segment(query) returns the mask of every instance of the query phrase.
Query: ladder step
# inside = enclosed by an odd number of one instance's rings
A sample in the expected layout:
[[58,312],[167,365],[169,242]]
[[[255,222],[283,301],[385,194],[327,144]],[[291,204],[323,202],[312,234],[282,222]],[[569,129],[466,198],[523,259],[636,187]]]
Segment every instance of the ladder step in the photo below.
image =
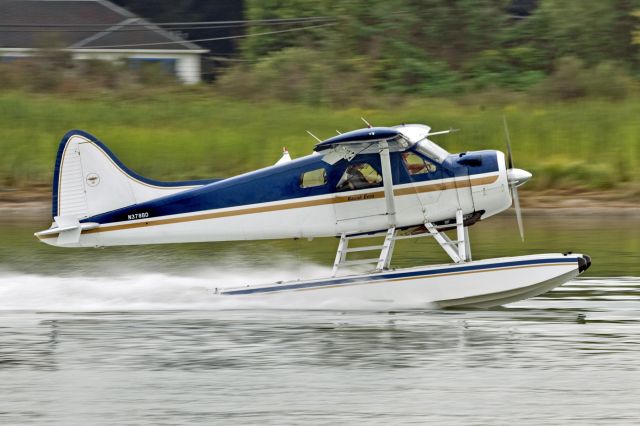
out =
[[370,234],[354,235],[350,235],[344,236],[348,240],[357,239],[372,238],[376,238],[380,237],[385,236],[387,232],[383,231],[384,232],[378,232]]
[[414,238],[425,237],[434,237],[432,236],[434,235],[427,232],[425,233],[416,234],[410,235],[406,235],[393,237],[393,240],[398,240]]
[[358,252],[376,250],[382,249],[385,246],[381,245],[377,245],[373,246],[368,246],[349,248],[344,251],[346,252]]
[[344,261],[339,264],[340,266],[347,265],[369,264],[373,263],[376,263],[380,260],[377,258],[373,259],[362,259],[354,260]]

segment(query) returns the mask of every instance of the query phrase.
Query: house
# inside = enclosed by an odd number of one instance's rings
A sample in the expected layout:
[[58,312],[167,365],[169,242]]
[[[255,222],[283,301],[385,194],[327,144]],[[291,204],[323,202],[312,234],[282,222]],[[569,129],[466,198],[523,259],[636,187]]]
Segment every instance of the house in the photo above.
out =
[[157,63],[185,83],[198,83],[201,77],[201,55],[208,51],[106,0],[0,0],[0,62],[31,56],[41,48],[55,41],[57,47],[69,52],[74,60],[96,59],[113,61],[117,60],[126,61],[133,69],[144,63]]

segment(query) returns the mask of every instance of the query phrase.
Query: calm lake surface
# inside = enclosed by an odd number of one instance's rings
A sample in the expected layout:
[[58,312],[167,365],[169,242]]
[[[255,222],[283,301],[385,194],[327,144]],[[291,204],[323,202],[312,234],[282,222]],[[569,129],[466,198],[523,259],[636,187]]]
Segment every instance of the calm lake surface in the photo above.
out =
[[[292,305],[286,309],[253,309],[238,302],[219,304],[210,292],[217,285],[267,282],[327,275],[338,242],[334,239],[216,244],[198,244],[96,249],[58,249],[36,242],[31,233],[49,226],[45,220],[2,220],[0,224],[0,424],[77,425],[154,424],[296,424],[329,425],[341,424],[580,425],[638,425],[640,406],[640,220],[627,218],[573,218],[525,217],[527,243],[520,243],[513,217],[498,218],[470,229],[475,258],[570,250],[592,255],[594,265],[583,277],[542,296],[491,310],[448,311],[438,310],[392,312],[304,310]],[[447,261],[431,241],[399,242],[395,266]]]

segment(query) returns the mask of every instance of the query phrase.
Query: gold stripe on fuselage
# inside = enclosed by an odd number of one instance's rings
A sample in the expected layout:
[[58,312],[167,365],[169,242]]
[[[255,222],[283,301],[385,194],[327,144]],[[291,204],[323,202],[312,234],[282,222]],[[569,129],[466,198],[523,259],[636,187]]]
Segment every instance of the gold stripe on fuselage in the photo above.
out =
[[[116,225],[103,225],[98,228],[83,231],[82,234],[88,234],[138,228],[144,227],[212,219],[293,209],[366,200],[384,198],[384,190],[364,194],[337,196],[327,198],[305,201],[299,201],[275,205],[255,207],[233,210],[190,215],[190,216],[151,220],[143,222],[129,223],[124,223]],[[432,183],[404,188],[394,189],[394,195],[398,196],[452,189],[492,184],[498,179],[498,175],[456,181]],[[56,237],[55,235],[39,236],[40,239]]]

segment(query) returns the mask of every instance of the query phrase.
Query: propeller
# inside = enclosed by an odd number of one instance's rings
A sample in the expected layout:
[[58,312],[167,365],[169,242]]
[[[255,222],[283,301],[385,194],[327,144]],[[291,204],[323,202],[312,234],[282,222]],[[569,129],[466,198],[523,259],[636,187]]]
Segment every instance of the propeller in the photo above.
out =
[[507,152],[507,178],[516,214],[517,222],[521,239],[524,243],[524,233],[522,215],[517,187],[519,187],[532,177],[532,174],[524,170],[520,169],[514,168],[513,158],[511,149],[510,138],[506,117],[503,114],[503,119]]

